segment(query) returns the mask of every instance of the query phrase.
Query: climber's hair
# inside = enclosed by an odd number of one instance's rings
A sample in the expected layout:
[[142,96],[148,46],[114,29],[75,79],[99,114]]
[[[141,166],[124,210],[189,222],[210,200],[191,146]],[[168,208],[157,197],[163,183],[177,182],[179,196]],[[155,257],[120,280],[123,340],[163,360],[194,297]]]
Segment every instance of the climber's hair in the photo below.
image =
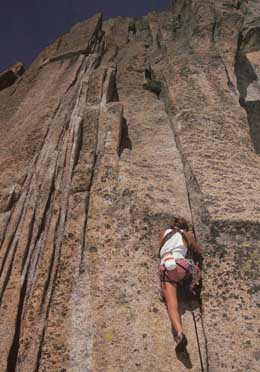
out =
[[175,217],[173,220],[173,222],[171,228],[177,227],[177,228],[187,231],[191,230],[190,229],[189,224],[186,219],[179,217]]

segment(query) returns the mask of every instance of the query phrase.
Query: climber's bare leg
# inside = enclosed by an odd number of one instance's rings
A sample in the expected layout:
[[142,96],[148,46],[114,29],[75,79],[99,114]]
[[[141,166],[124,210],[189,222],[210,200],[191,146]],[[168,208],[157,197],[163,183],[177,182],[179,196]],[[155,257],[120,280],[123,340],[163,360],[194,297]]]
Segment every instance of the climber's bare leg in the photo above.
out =
[[183,330],[178,306],[177,289],[177,285],[173,283],[166,282],[162,282],[162,287],[164,294],[166,300],[168,313],[172,326],[178,334],[183,332]]

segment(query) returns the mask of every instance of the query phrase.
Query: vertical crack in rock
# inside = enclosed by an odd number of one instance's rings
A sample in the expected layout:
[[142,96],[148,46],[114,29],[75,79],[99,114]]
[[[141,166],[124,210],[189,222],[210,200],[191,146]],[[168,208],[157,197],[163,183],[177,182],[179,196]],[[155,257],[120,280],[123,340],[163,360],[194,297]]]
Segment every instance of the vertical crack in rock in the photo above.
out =
[[[1,356],[1,369],[5,369],[5,356],[10,344],[9,356],[6,367],[8,371],[15,371],[19,364],[19,370],[28,363],[32,366],[26,368],[39,370],[41,364],[40,360],[45,356],[45,337],[48,337],[48,323],[56,288],[54,284],[58,280],[62,256],[61,247],[66,236],[66,227],[69,223],[70,203],[71,186],[76,167],[79,165],[82,147],[82,123],[85,113],[85,105],[89,92],[84,89],[84,79],[89,85],[89,77],[98,65],[100,57],[98,53],[83,57],[79,56],[78,60],[71,68],[74,75],[53,117],[44,138],[39,154],[31,169],[31,176],[24,185],[22,195],[16,206],[17,212],[13,214],[9,221],[10,236],[6,235],[2,248],[4,255],[2,274],[1,279],[5,278],[3,283],[1,296],[2,300],[1,315],[9,319],[9,323],[12,327],[9,332],[4,331],[5,325],[1,324],[1,334],[5,334],[5,339],[2,345]],[[8,314],[10,304],[16,310]],[[7,301],[11,294],[12,302]],[[71,112],[73,100],[75,106]],[[14,282],[21,283],[17,286]],[[68,115],[71,115],[68,123]]]
[[[212,8],[214,20],[212,28],[212,40],[214,47],[217,52],[218,56],[220,59],[225,71],[227,79],[227,84],[229,88],[232,92],[236,93],[235,82],[236,81],[232,81],[233,77],[233,60],[231,64],[229,60],[230,59],[226,56],[227,52],[225,45],[223,49],[223,43],[225,43],[224,37],[227,32],[223,26],[222,18],[223,16],[223,10],[221,6],[222,4],[218,6],[215,2],[212,4]],[[235,13],[241,23],[243,18]],[[230,37],[230,35],[227,36]]]
[[[9,224],[7,224],[6,229],[1,245],[1,261],[0,277],[2,277],[3,271],[4,270],[6,261],[9,255],[14,251],[11,247],[13,243],[13,241],[15,237],[25,209],[25,204],[28,193],[28,191],[25,191],[22,195],[10,216],[9,221],[12,221],[12,226],[9,226]],[[25,183],[25,188],[26,188],[28,181],[28,179],[31,179],[31,174],[27,179]]]
[[[61,211],[63,231],[59,232],[57,229],[58,237],[50,239],[55,242],[52,257],[49,273],[53,273],[47,280],[42,298],[46,304],[46,321],[49,317],[53,318],[53,306],[59,285],[61,270],[64,271],[63,264],[64,258],[64,254],[61,249],[65,249],[63,240],[70,239],[70,234],[75,234],[75,232],[70,232],[70,213],[75,213],[71,211],[72,203],[74,196],[69,194],[71,190],[75,195],[75,203],[79,197],[82,191],[80,186],[75,181],[74,175],[80,176],[81,174],[79,167],[81,159],[81,155],[83,143],[83,139],[86,134],[82,132],[84,120],[84,111],[85,101],[88,96],[88,86],[90,82],[90,78],[93,68],[96,64],[94,58],[91,62],[87,70],[83,69],[83,74],[81,78],[82,82],[71,118],[71,123],[68,128],[71,128],[69,136],[67,138],[67,146],[68,150],[65,158],[67,173],[62,177],[68,177],[67,183],[72,182],[70,187],[65,192],[65,199],[67,203],[63,205]],[[54,344],[54,339],[50,344],[48,332],[48,328],[44,327],[44,339],[41,340],[41,350],[38,357],[44,360],[46,347],[56,346],[58,344]],[[76,271],[73,276],[69,279],[72,285],[72,280],[75,280]],[[66,269],[67,272],[73,263],[72,261]],[[63,272],[62,276],[66,276],[66,272]],[[83,192],[83,206],[84,204],[84,194]],[[85,73],[86,78],[83,77]],[[65,146],[61,144],[62,148]],[[59,314],[55,314],[55,317]]]
[[127,122],[125,118],[123,118],[122,121],[122,132],[120,142],[119,155],[120,157],[125,149],[132,150],[132,142],[129,136],[129,134]]
[[102,105],[106,104],[110,102],[114,102],[119,101],[118,93],[116,83],[116,75],[117,71],[115,67],[111,67],[110,69],[109,67],[106,73],[103,88]]
[[[228,371],[234,368],[258,370],[253,356],[256,351],[252,341],[247,361],[237,357],[237,350],[243,353],[244,348],[239,341],[246,331],[255,340],[256,336],[250,327],[250,322],[246,314],[249,310],[249,318],[256,320],[253,299],[246,295],[251,292],[249,285],[254,269],[248,270],[248,280],[237,280],[237,254],[244,252],[248,267],[253,268],[248,249],[254,251],[256,267],[259,263],[255,250],[255,243],[253,237],[248,241],[246,237],[242,238],[238,229],[229,230],[230,226],[236,225],[237,221],[241,221],[251,230],[259,217],[251,203],[255,203],[255,191],[246,183],[252,173],[259,180],[259,173],[256,169],[260,164],[252,149],[252,144],[245,115],[238,105],[237,94],[225,89],[227,82],[227,69],[234,86],[236,86],[236,77],[234,71],[234,64],[238,41],[242,25],[243,16],[234,2],[215,2],[219,16],[217,45],[219,51],[216,56],[216,51],[206,34],[197,32],[196,22],[192,25],[194,32],[191,45],[196,46],[188,56],[183,49],[178,49],[178,41],[173,40],[167,44],[168,70],[163,61],[160,66],[153,65],[157,73],[164,69],[163,75],[168,84],[170,100],[175,104],[171,109],[175,119],[174,124],[182,155],[186,163],[185,169],[189,185],[190,198],[197,235],[202,242],[205,252],[205,272],[202,296],[203,302],[203,327],[206,332],[207,356],[209,369]],[[219,348],[215,338],[227,339],[231,333],[237,335],[232,342],[223,342]],[[249,53],[250,62],[258,69],[258,56]],[[200,25],[209,21],[209,17],[198,17]],[[240,320],[236,320],[236,316],[232,316],[232,311],[239,314]],[[251,86],[248,93],[252,94],[255,87]],[[240,332],[241,320],[245,330]],[[195,9],[194,20],[199,15]],[[223,59],[225,67],[219,57],[220,52]],[[192,188],[199,190],[199,194],[193,192]],[[224,307],[227,311],[225,316],[222,311]],[[204,1],[198,1],[198,6],[202,5]],[[252,228],[248,221],[252,221]]]
[[6,372],[15,372],[16,370],[17,357],[19,348],[19,343],[21,328],[22,313],[23,313],[24,300],[26,291],[27,277],[28,273],[27,273],[21,289],[20,297],[18,305],[17,317],[16,319],[15,332],[9,354],[8,355]]
[[[235,71],[237,79],[237,85],[240,95],[239,101],[241,106],[245,109],[246,113],[252,141],[256,153],[260,155],[260,123],[259,119],[260,115],[260,86],[259,81],[260,75],[258,70],[259,68],[259,63],[254,66],[258,72],[258,76],[257,74],[247,57],[245,53],[238,51],[236,55]],[[257,59],[260,60],[260,57]]]
[[239,34],[237,51],[235,61],[235,72],[237,80],[237,87],[240,95],[239,100],[240,105],[246,111],[249,128],[252,141],[256,154],[260,153],[259,119],[260,111],[260,86],[259,82],[260,76],[259,70],[260,66],[259,55],[260,51],[259,34],[259,20],[260,8],[258,4],[251,0],[249,8],[247,8],[243,3],[241,8],[244,15],[244,19],[243,26]]
[[[94,356],[95,354],[97,333],[100,326],[96,319],[100,316],[96,310],[96,287],[100,273],[100,268],[95,268],[95,263],[91,256],[95,253],[97,248],[102,242],[102,236],[99,240],[93,239],[95,219],[96,215],[100,215],[100,219],[107,215],[106,211],[108,206],[111,205],[113,200],[117,181],[117,175],[118,153],[120,144],[122,116],[122,104],[117,102],[102,103],[99,121],[99,134],[97,158],[95,165],[91,188],[86,229],[86,253],[83,255],[82,266],[83,273],[81,278],[86,278],[85,287],[89,288],[91,296],[85,292],[84,298],[88,298],[88,303],[82,297],[81,304],[84,300],[85,322],[85,331],[81,332],[83,341],[85,332],[88,337],[86,349],[85,361],[80,354],[75,362],[76,366],[71,366],[71,370],[76,372],[79,368],[85,366],[87,371],[96,371],[98,361]],[[104,83],[104,88],[107,89],[108,85]],[[76,341],[77,346],[80,341]],[[71,350],[75,349],[75,344]],[[78,313],[80,310],[74,310]]]
[[[202,196],[195,178],[192,174],[191,169],[187,161],[185,161],[176,130],[176,124],[174,114],[174,102],[172,102],[169,96],[169,92],[166,79],[164,80],[161,98],[165,106],[165,110],[169,118],[171,124],[172,132],[182,163],[187,195],[192,223],[196,237],[201,239],[199,226],[203,225],[202,216],[203,204],[201,201]],[[207,340],[203,323],[203,306],[200,294],[198,299],[199,305],[199,312],[195,315],[191,304],[191,310],[193,322],[199,357],[201,365],[200,368],[202,372],[207,372],[209,369],[208,357]],[[198,326],[201,329],[198,331]],[[197,320],[199,321],[197,326]]]
[[[94,134],[96,135],[92,139],[92,166],[89,172],[88,183],[83,185],[87,188],[88,194],[84,206],[83,239],[80,254],[79,276],[76,284],[73,290],[70,303],[69,332],[69,353],[70,357],[68,367],[70,371],[84,370],[89,371],[93,371],[93,363],[92,359],[95,328],[94,319],[95,315],[92,309],[92,291],[89,273],[91,263],[86,258],[87,250],[90,249],[87,237],[89,225],[89,211],[95,187],[96,179],[99,177],[100,169],[103,163],[103,152],[109,152],[109,142],[114,139],[109,133],[111,132],[110,123],[107,118],[110,115],[114,115],[113,113],[119,103],[112,103],[117,94],[115,94],[116,85],[115,78],[116,70],[112,68],[103,70],[103,75],[101,85],[101,95],[100,106],[94,111],[97,115],[98,125]],[[109,167],[107,158],[103,166]],[[86,115],[88,115],[90,108],[86,109]],[[85,131],[85,136],[89,134]],[[91,151],[87,147],[86,151]]]
[[[121,118],[121,133],[126,120],[128,129],[122,135],[118,130],[118,121],[112,114],[117,106],[108,106],[100,115],[104,123],[109,112],[113,108],[104,128],[114,125],[114,135],[109,131],[100,136],[97,166],[91,193],[87,230],[87,250],[85,260],[89,265],[89,274],[92,290],[92,310],[94,315],[88,325],[94,321],[93,355],[91,359],[93,370],[100,370],[109,365],[115,371],[126,369],[132,370],[138,366],[141,370],[160,369],[160,360],[164,360],[165,371],[171,370],[174,362],[181,372],[184,367],[176,360],[169,356],[167,346],[172,344],[172,336],[167,332],[168,322],[166,312],[158,306],[154,292],[155,284],[154,272],[156,271],[153,252],[159,227],[169,223],[175,210],[190,220],[190,212],[182,166],[173,136],[169,136],[171,127],[163,104],[152,91],[143,89],[144,68],[147,64],[146,44],[146,34],[142,33],[128,42],[132,44],[130,53],[125,49],[121,52],[124,57],[117,65],[117,88],[120,101],[124,106],[124,119]],[[185,322],[191,345],[195,368],[200,368],[195,332],[191,313],[186,311]],[[125,140],[131,138],[131,151],[124,145]],[[143,351],[144,331],[147,337],[146,347]],[[135,361],[130,356],[129,346],[135,354]],[[150,283],[147,291],[142,290],[145,283]],[[147,266],[154,267],[154,271],[146,271]],[[127,328],[128,340],[124,337]],[[102,343],[102,356],[99,347]],[[109,146],[113,143],[113,152]],[[115,273],[113,278],[110,273]]]
[[[73,199],[79,202],[74,207],[75,211],[71,210],[72,214],[67,217],[67,228],[64,234],[69,244],[68,248],[73,246],[73,240],[77,244],[78,241],[83,241],[73,254],[79,256],[79,261],[71,278],[70,282],[74,281],[74,288],[72,288],[72,295],[67,304],[61,303],[61,311],[68,314],[68,319],[63,321],[69,322],[70,326],[65,328],[69,334],[67,339],[68,349],[66,349],[69,355],[68,362],[70,370],[80,368],[88,368],[91,356],[86,356],[82,351],[82,344],[85,345],[86,352],[91,349],[91,334],[92,324],[87,331],[84,326],[80,331],[79,324],[82,317],[85,319],[86,314],[91,314],[87,310],[91,305],[90,290],[89,286],[84,283],[82,278],[86,278],[87,270],[80,264],[85,244],[85,233],[87,221],[87,215],[89,194],[92,193],[92,182],[96,167],[97,127],[97,121],[101,120],[100,115],[100,102],[103,78],[101,69],[93,72],[83,84],[83,89],[87,100],[81,125],[77,128],[82,128],[82,136],[79,146],[78,135],[74,137],[73,163],[71,167],[73,171],[72,187],[71,185],[72,195],[71,202],[74,203]],[[60,295],[64,296],[68,296],[68,288],[64,293],[64,286],[60,281],[61,272],[58,272],[55,287],[53,293],[53,301],[55,304],[55,298]],[[59,339],[53,340],[53,336],[49,338],[48,331],[46,331],[45,339],[42,345],[43,350],[52,348],[56,349],[59,344]],[[73,262],[73,255],[69,262],[68,257],[61,255],[60,262],[58,266],[62,266],[64,261],[67,261],[67,266],[66,270],[69,274],[76,262]],[[56,308],[54,314],[51,308],[49,317],[55,321],[60,322]],[[75,230],[73,220],[80,219],[82,228]],[[44,359],[43,354],[41,356],[42,361],[41,364],[48,364],[52,361]],[[73,215],[77,209],[82,213],[77,217]],[[62,353],[60,361],[63,366],[64,353]],[[110,83],[102,89],[109,89]],[[61,349],[64,350],[65,345],[61,343]],[[111,96],[113,98],[113,83]],[[84,107],[84,102],[78,106]],[[62,274],[63,278],[67,274],[63,272]],[[93,95],[93,88],[97,95]],[[109,71],[105,74],[109,77]],[[79,269],[79,277],[76,276]],[[66,310],[65,305],[70,307]],[[89,299],[89,303],[85,302]]]

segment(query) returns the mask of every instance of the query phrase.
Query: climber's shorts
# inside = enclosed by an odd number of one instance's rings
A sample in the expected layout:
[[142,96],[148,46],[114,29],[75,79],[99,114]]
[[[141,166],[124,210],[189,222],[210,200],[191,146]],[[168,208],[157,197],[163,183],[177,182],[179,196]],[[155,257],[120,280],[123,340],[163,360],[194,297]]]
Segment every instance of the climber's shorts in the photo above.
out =
[[[160,265],[159,269],[159,273],[160,281],[163,282],[172,282],[177,284],[179,282],[184,279],[184,278],[189,276],[188,272],[190,267],[190,262],[185,259],[178,259],[177,261],[176,259],[177,267],[173,270],[167,270],[164,265]],[[179,263],[182,266],[178,266]]]

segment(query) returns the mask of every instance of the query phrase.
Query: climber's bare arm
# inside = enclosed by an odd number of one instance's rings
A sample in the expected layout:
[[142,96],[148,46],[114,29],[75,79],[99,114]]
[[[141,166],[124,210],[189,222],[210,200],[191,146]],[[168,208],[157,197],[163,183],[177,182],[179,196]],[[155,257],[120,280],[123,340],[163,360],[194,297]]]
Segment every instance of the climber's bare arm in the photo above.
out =
[[202,254],[202,249],[201,247],[197,242],[192,231],[188,231],[187,233],[186,231],[186,236],[187,236],[190,246],[194,251],[200,254]]

